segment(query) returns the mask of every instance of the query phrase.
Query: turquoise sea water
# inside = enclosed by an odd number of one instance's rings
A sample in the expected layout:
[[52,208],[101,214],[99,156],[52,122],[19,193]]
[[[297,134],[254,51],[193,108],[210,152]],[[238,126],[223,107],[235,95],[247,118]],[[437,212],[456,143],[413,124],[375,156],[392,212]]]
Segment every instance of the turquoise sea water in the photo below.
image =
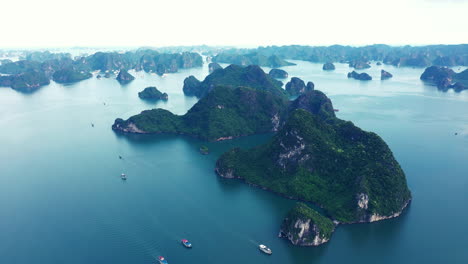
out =
[[[423,69],[401,68],[374,65],[368,72],[376,79],[370,82],[362,82],[346,78],[347,65],[339,64],[334,72],[323,72],[320,64],[297,61],[298,65],[284,68],[290,75],[313,81],[318,89],[324,91],[332,100],[340,118],[352,121],[363,129],[377,132],[388,144],[405,171],[414,201],[400,218],[375,223],[340,226],[328,244],[315,248],[296,247],[277,237],[282,219],[295,202],[233,180],[219,179],[214,172],[214,163],[219,155],[233,146],[252,146],[266,140],[270,135],[260,135],[217,143],[208,143],[211,155],[200,155],[197,148],[204,143],[192,138],[168,135],[146,136],[123,136],[115,134],[110,127],[116,117],[127,118],[143,110],[160,107],[182,115],[196,102],[195,98],[185,97],[182,92],[183,79],[192,74],[201,79],[208,74],[207,66],[161,77],[139,72],[134,82],[122,87],[113,79],[91,79],[71,85],[51,84],[32,94],[22,94],[8,88],[0,88],[0,263],[154,263],[155,256],[162,255],[171,263],[449,263],[468,263],[468,209],[468,93],[439,92],[435,87],[425,85],[418,79]],[[152,104],[138,99],[137,92],[155,84],[160,90],[169,94],[169,101]],[[256,247],[260,242],[268,245],[274,252],[272,256],[261,254]],[[394,74],[394,79],[378,81],[381,67]],[[179,242],[183,237],[193,242],[194,248],[187,251]],[[125,183],[119,177],[122,171],[129,176]]]

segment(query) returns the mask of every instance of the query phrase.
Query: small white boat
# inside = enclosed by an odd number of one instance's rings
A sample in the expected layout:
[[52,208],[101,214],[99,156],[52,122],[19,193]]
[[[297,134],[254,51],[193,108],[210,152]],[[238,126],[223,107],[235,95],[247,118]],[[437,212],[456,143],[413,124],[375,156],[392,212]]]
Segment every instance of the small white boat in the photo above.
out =
[[128,179],[127,178],[127,177],[123,172],[121,175],[121,179],[124,180]]
[[260,245],[259,246],[259,250],[266,254],[270,255],[272,254],[272,250],[266,246],[262,244]]

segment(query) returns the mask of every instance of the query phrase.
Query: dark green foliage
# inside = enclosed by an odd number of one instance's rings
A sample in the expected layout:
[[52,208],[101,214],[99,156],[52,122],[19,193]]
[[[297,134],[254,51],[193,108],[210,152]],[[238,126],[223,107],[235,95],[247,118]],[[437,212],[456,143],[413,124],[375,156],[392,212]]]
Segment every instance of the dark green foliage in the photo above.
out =
[[190,96],[202,97],[202,96],[205,92],[201,86],[200,85],[201,82],[196,78],[192,75],[184,79],[183,91],[185,95]]
[[[110,77],[110,72],[124,70],[119,78],[119,82],[123,83],[127,83],[135,79],[125,71],[131,69],[140,70],[144,70],[148,72],[155,72],[161,75],[170,72],[177,72],[179,68],[186,68],[202,66],[203,62],[201,56],[197,53],[188,52],[169,54],[165,53],[161,54],[153,50],[144,49],[133,52],[118,53],[116,52],[98,52],[92,55],[84,57],[77,57],[72,59],[70,54],[66,53],[34,52],[27,53],[26,60],[21,60],[15,62],[4,60],[0,66],[0,73],[20,76],[29,72],[43,72],[48,79],[52,79],[59,83],[72,83],[93,77],[90,71],[99,70],[104,73],[106,78]],[[5,86],[10,86],[15,82],[13,77],[3,77],[0,80],[0,85]],[[38,86],[35,84],[29,84],[18,79],[18,84],[14,87],[27,87]]]
[[[405,175],[388,147],[380,137],[373,133],[363,131],[351,123],[334,118],[325,120],[301,109],[293,112],[285,125],[268,143],[249,150],[234,149],[222,155],[217,164],[217,171],[221,176],[228,175],[244,179],[250,183],[258,185],[289,197],[312,202],[322,207],[331,216],[341,222],[367,221],[370,215],[375,214],[386,216],[399,212],[412,196],[407,188]],[[360,192],[369,196],[369,208],[365,211],[357,207],[357,196]]]
[[160,92],[156,87],[147,87],[142,91],[138,93],[138,95],[141,99],[152,100],[168,100],[168,95],[169,94]]
[[60,83],[72,83],[87,79],[92,77],[92,75],[90,72],[82,71],[73,67],[69,67],[56,71],[55,72],[52,77],[55,82]]
[[197,53],[188,52],[178,53],[160,53],[154,50],[146,49],[141,49],[134,52],[119,53],[115,52],[98,52],[86,58],[88,64],[92,70],[110,71],[127,70],[134,69],[138,71],[143,70],[147,72],[154,72],[160,75],[167,73],[177,72],[181,68],[201,67],[203,63],[202,57]]
[[355,71],[351,71],[353,72],[348,73],[347,77],[350,78],[352,78],[357,80],[361,80],[365,81],[372,80],[372,78],[369,74],[362,72],[364,73],[358,73]]
[[20,61],[5,63],[1,65],[0,66],[0,73],[7,74],[12,74],[14,75],[23,73],[27,71],[41,70],[41,63],[39,62],[34,61],[20,60]]
[[325,121],[330,120],[334,120],[335,116],[334,108],[330,99],[322,92],[318,90],[311,90],[306,93],[301,95],[291,102],[290,103],[288,111],[291,113],[298,109],[302,109],[307,111],[313,114],[319,118]]
[[201,153],[205,155],[209,154],[209,149],[206,145],[202,145],[202,147],[201,145],[199,149],[200,153]]
[[225,52],[219,54],[213,58],[214,62],[235,64],[240,66],[255,65],[263,66],[267,67],[276,68],[284,66],[295,65],[295,64],[286,61],[275,55],[267,56],[259,53],[241,54]]
[[420,77],[421,80],[430,81],[437,83],[441,80],[445,78],[452,78],[455,74],[455,72],[451,69],[446,67],[432,66],[427,68],[426,68],[422,75]]
[[159,53],[150,49],[145,51],[140,51],[142,56],[139,58],[139,62],[135,65],[135,70],[143,70],[147,72],[153,72],[159,75],[163,75],[165,73],[173,73],[178,71],[178,69],[183,68],[200,67],[203,63],[202,57],[197,53],[186,52],[180,53]]
[[270,69],[269,75],[273,78],[280,79],[284,79],[288,77],[288,73],[285,71],[281,69],[272,69],[271,71]]
[[304,60],[315,62],[348,62],[360,60],[361,61],[382,61],[386,64],[390,64],[395,66],[424,67],[431,65],[441,65],[446,66],[461,65],[468,66],[468,44],[454,45],[405,46],[398,47],[379,44],[375,45],[357,47],[337,45],[327,46],[301,46],[297,45],[260,47],[256,49],[244,50],[231,50],[230,53],[235,53],[242,54],[256,52],[263,54],[266,56],[275,55],[285,59]]
[[117,76],[116,79],[120,84],[127,84],[135,79],[135,77],[126,71],[127,70],[122,69]]
[[335,65],[333,63],[329,62],[328,62],[324,64],[322,68],[324,70],[328,71],[335,70]]
[[[430,59],[428,58],[426,54],[421,54],[414,56],[410,56],[401,58],[391,61],[391,64],[402,67],[402,66],[421,67],[426,67],[431,65],[432,63]],[[384,60],[384,62],[389,62],[386,60]]]
[[44,72],[38,71],[27,71],[27,72],[20,74],[16,76],[15,77],[11,87],[17,90],[21,90],[30,91],[44,85],[48,85],[50,82],[46,75],[45,76]]
[[[295,241],[298,237],[299,229],[294,226],[297,220],[301,219],[303,223],[310,219],[311,221],[310,225],[315,225],[318,229],[317,231],[322,239],[330,239],[335,227],[334,223],[328,218],[322,215],[316,211],[305,204],[300,202],[298,202],[293,209],[289,211],[281,226],[281,230],[284,232],[288,232],[293,233]],[[314,236],[306,238],[306,242],[310,242],[314,240]],[[310,235],[314,235],[311,231]]]
[[29,70],[25,72],[16,75],[6,76],[0,76],[0,86],[8,86],[16,90],[24,92],[32,92],[42,86],[47,85],[51,82],[47,77],[43,71],[35,70]]
[[89,64],[92,70],[100,70],[104,72],[107,71],[114,71],[124,69],[132,69],[136,65],[137,57],[132,53],[128,52],[123,54],[115,52],[97,52],[87,57],[88,64]]
[[426,68],[420,78],[421,80],[426,81],[432,84],[437,86],[438,89],[442,91],[446,91],[453,88],[455,92],[460,92],[464,90],[468,89],[468,70],[466,70],[457,74],[451,69],[446,67],[434,66]]
[[271,118],[276,115],[281,118],[286,111],[287,101],[285,98],[277,96],[267,92],[255,90],[251,88],[241,87],[235,88],[219,86],[198,102],[183,116],[176,116],[165,110],[159,109],[145,111],[138,115],[134,116],[122,123],[116,122],[113,127],[115,130],[124,131],[127,126],[131,123],[135,124],[141,130],[148,133],[164,133],[185,134],[194,136],[206,140],[216,140],[225,137],[235,137],[272,131],[274,124]]
[[286,91],[292,96],[297,96],[305,93],[314,89],[314,85],[312,82],[308,82],[307,87],[304,82],[304,81],[299,78],[295,77],[292,77],[290,81],[286,85]]
[[152,133],[174,133],[172,134],[184,133],[180,131],[185,131],[186,127],[184,126],[183,121],[179,116],[175,115],[168,111],[163,109],[153,109],[144,111],[139,114],[132,117],[125,121],[117,118],[112,128],[116,130],[120,127],[126,127],[129,123],[136,124],[138,128],[144,131]]
[[[267,74],[258,66],[252,65],[244,67],[233,64],[223,69],[218,69],[206,77],[205,80],[195,87],[192,87],[192,84],[195,85],[195,81],[190,81],[191,87],[190,91],[197,91],[191,94],[202,97],[209,93],[215,86],[227,86],[235,88],[241,86],[250,87],[258,90],[267,91],[280,96],[286,96],[285,91],[281,88],[282,84],[281,82],[271,77]],[[184,82],[184,91],[188,91],[190,89],[186,89],[185,80]]]

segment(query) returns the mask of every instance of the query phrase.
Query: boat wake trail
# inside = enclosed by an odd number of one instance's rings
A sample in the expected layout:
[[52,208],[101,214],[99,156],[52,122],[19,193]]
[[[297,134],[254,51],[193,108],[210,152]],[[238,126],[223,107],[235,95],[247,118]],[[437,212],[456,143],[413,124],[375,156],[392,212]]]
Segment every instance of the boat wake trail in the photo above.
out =
[[260,244],[259,242],[252,239],[247,240],[252,244],[256,246]]

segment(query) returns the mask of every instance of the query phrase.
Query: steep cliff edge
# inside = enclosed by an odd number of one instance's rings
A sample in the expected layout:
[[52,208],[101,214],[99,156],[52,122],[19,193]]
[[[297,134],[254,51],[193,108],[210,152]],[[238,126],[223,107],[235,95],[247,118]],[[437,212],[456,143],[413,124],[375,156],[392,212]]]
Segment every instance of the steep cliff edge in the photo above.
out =
[[294,199],[298,199],[311,202],[321,207],[335,220],[342,223],[371,222],[398,216],[411,200],[411,194],[407,186],[405,174],[384,141],[376,134],[361,130],[352,123],[333,118],[324,119],[303,109],[298,109],[293,111],[286,123],[268,143],[246,150],[236,148],[222,155],[216,164],[216,171],[221,177],[242,179],[249,183]]
[[318,246],[329,241],[335,228],[334,223],[328,218],[320,214],[305,204],[303,203],[297,203],[295,207],[289,211],[286,217],[283,221],[280,229],[279,236],[289,240],[292,244],[302,246]]

